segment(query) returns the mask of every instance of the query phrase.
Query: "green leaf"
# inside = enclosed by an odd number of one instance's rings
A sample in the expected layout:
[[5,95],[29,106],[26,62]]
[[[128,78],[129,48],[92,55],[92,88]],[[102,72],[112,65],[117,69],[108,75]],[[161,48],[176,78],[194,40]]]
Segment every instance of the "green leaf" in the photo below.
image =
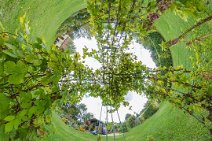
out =
[[3,50],[5,51],[1,51],[8,55],[14,58],[18,58],[17,57],[13,52],[8,50]]
[[53,120],[52,119],[51,116],[46,116],[45,119],[46,122],[49,123]]
[[25,58],[26,61],[30,63],[32,63],[36,66],[38,66],[42,63],[41,59],[40,61],[36,55],[30,54],[31,55],[27,55]]
[[16,120],[13,120],[14,129],[18,129],[18,127],[20,123],[19,119],[14,119]]
[[[29,93],[23,92],[21,94],[20,92],[20,97],[22,101],[27,103],[31,102],[32,96],[32,94],[28,92]],[[22,104],[23,104],[23,103],[22,102]]]
[[13,130],[13,126],[12,122],[8,122],[10,123],[5,124],[5,133],[11,132]]
[[35,127],[37,127],[43,124],[44,123],[44,119],[41,115],[40,117],[36,118],[33,123]]
[[14,51],[17,49],[16,46],[13,45],[8,43],[3,44],[8,47],[10,49]]
[[33,46],[33,48],[41,49],[42,47],[43,46],[39,43],[34,43]]
[[24,102],[21,104],[21,108],[29,108],[31,106],[31,102]]
[[0,119],[3,119],[8,115],[9,111],[9,99],[2,93],[0,93],[0,108],[1,106],[0,111]]
[[4,70],[3,71],[4,66],[3,68],[3,64],[4,63],[0,62],[0,79],[2,77]]
[[209,86],[208,89],[208,94],[212,96],[212,86]]
[[15,62],[9,61],[7,61],[4,65],[6,74],[10,74],[13,73],[13,70],[16,66]]
[[22,111],[18,113],[18,117],[21,118],[22,118],[26,115],[27,111],[28,110],[22,110]]
[[24,57],[23,51],[21,50],[16,50],[15,53],[16,56],[19,57]]
[[24,79],[25,76],[27,71],[27,67],[22,61],[18,61],[18,62],[16,65],[15,62],[9,61],[5,63],[5,72],[6,74],[10,74],[9,79],[8,77],[8,82],[11,84],[18,84],[23,83]]
[[11,121],[15,119],[15,116],[8,116],[3,120],[7,121]]
[[30,108],[28,114],[29,118],[30,117],[34,114],[36,114],[37,107],[35,106],[34,106]]

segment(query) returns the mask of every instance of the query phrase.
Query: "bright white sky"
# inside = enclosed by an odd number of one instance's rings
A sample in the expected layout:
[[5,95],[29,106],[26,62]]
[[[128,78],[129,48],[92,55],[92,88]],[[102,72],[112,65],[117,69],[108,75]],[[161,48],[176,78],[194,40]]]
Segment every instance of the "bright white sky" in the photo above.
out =
[[[142,110],[144,105],[147,101],[147,99],[144,95],[140,94],[140,95],[135,92],[131,91],[125,97],[125,99],[129,102],[130,106],[128,107],[121,106],[119,110],[119,114],[122,122],[123,120],[124,122],[125,116],[128,113],[132,114],[137,113],[138,113]],[[151,57],[150,56],[150,52],[143,47],[142,45],[135,42],[132,42],[130,46],[130,52],[137,56],[137,59],[143,62],[146,66],[151,68],[155,68],[156,66]],[[87,106],[88,112],[93,113],[95,118],[100,119],[101,103],[101,99],[99,98],[94,98],[87,95],[82,99],[81,103],[83,103]],[[82,50],[85,46],[89,49],[94,49],[98,50],[97,43],[97,42],[94,37],[90,40],[84,38],[74,39],[74,43],[76,47],[76,51],[80,53],[81,57],[83,55],[83,51]],[[94,69],[97,69],[101,67],[101,64],[96,60],[92,58],[87,58],[84,60],[85,64]],[[103,107],[102,115],[101,120],[105,121],[106,119],[106,107]],[[118,118],[117,113],[113,113],[113,117],[115,122],[119,122]],[[108,120],[111,121],[111,115],[108,115]],[[131,111],[129,108],[131,105]]]

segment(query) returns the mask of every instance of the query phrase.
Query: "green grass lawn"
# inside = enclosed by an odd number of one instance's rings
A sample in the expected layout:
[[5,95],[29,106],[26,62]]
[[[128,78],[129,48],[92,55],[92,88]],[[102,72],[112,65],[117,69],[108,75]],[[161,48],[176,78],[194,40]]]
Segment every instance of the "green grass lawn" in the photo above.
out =
[[[45,39],[48,44],[50,44],[54,42],[57,29],[65,19],[78,10],[87,6],[83,0],[24,0],[0,0],[0,20],[4,27],[5,27],[5,31],[14,32],[19,26],[19,17],[24,15],[26,12],[26,16],[30,23],[31,31],[34,36],[39,36]],[[163,103],[157,113],[147,120],[141,125],[134,128],[127,133],[126,132],[126,137],[127,141],[146,141],[147,137],[151,136],[157,141],[209,141],[209,132],[195,119],[189,115],[185,114],[180,110],[168,103]],[[86,133],[77,131],[65,125],[54,112],[52,125],[47,127],[50,132],[48,137],[42,140],[53,141],[95,141],[97,137]],[[192,18],[187,22],[185,22],[181,19],[172,13],[168,13],[157,21],[155,25],[157,29],[167,41],[180,35],[182,31],[189,27],[195,22]],[[174,66],[182,65],[186,68],[191,69],[191,61],[188,56],[192,56],[192,51],[185,47],[183,43],[179,43],[171,49],[173,60]],[[119,141],[123,141],[122,135],[116,138]],[[112,137],[108,139],[111,141],[114,139]]]
[[[168,11],[160,17],[154,24],[157,30],[164,38],[167,41],[177,38],[180,35],[187,29],[192,26],[196,23],[196,20],[192,17],[188,17],[188,20],[186,21],[182,20],[179,16],[176,15],[172,12]],[[177,44],[171,47],[172,58],[173,60],[173,64],[175,67],[178,66],[182,66],[187,69],[189,70],[193,69],[192,67],[192,63],[193,63],[190,57],[195,55],[194,50],[192,47],[193,46],[187,46],[185,42],[190,40],[196,36],[204,35],[211,32],[212,30],[212,25],[211,23],[207,23],[205,24],[204,24],[196,30],[189,33],[185,38],[187,40],[183,40],[181,41]],[[210,60],[212,56],[210,54],[209,56],[206,55],[202,57],[208,56],[208,60],[209,58]],[[208,52],[212,50],[209,50],[205,52]],[[203,51],[202,53],[199,55],[203,55]]]
[[0,0],[0,20],[3,25],[5,29],[5,31],[12,32],[19,28],[19,17],[23,16],[25,14],[31,28],[31,32],[33,36],[37,36],[43,38],[48,44],[52,44],[55,40],[56,36],[56,32],[59,27],[70,15],[79,10],[86,7],[86,4],[84,0],[31,0]]
[[128,141],[146,141],[146,138],[147,139],[149,135],[155,139],[154,141],[209,141],[209,135],[207,129],[206,129],[192,117],[183,113],[182,111],[172,105],[168,103],[163,103],[160,108],[159,111],[150,118],[146,120],[143,124],[136,127],[131,130],[130,131],[130,132],[126,134],[127,140]]
[[[156,140],[153,141],[210,141],[210,136],[208,130],[202,125],[194,118],[189,115],[184,113],[180,110],[169,103],[165,102],[167,103],[162,103],[158,112],[148,119],[142,124],[132,129],[127,133],[125,133],[126,141],[146,141],[148,137],[152,137]],[[98,137],[87,133],[78,131],[72,128],[65,125],[55,113],[53,113],[53,119],[52,121],[53,125],[49,126],[48,129],[50,131],[48,137],[43,140],[48,141],[62,141],[60,140],[67,141],[95,141]],[[117,141],[123,141],[123,137],[124,136],[120,135],[115,137]],[[113,137],[109,137],[107,141],[113,141]],[[106,141],[105,136],[102,136],[102,141]]]
[[88,133],[78,131],[70,127],[69,127],[63,122],[62,121],[56,113],[53,113],[52,121],[52,125],[47,127],[47,128],[50,132],[48,137],[43,140],[48,141],[92,141],[96,140],[96,136],[92,135]]

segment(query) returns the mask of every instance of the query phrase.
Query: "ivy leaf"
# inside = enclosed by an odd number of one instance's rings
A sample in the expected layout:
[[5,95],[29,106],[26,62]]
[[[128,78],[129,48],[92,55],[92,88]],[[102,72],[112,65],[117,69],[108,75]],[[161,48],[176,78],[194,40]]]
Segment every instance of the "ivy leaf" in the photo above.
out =
[[15,116],[8,116],[3,120],[7,121],[11,121],[15,119]]

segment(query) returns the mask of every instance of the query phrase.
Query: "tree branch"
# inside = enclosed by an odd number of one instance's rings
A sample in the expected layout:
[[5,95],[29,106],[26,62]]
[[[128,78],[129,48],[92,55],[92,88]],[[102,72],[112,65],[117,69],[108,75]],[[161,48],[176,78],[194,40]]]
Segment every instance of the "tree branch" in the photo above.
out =
[[212,16],[209,16],[201,20],[194,25],[188,29],[186,31],[176,38],[167,42],[167,45],[170,47],[176,44],[182,39],[190,32],[196,28],[209,21],[212,19]]

